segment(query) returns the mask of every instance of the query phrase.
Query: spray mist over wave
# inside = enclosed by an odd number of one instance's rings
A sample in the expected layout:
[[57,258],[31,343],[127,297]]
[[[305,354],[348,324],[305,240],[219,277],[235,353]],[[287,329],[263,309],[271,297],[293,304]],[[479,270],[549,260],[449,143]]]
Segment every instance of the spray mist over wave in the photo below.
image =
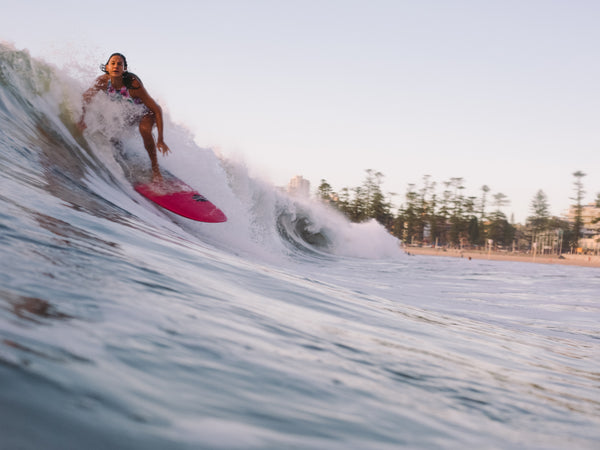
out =
[[[165,139],[173,152],[167,157],[159,156],[159,165],[200,191],[228,215],[228,222],[217,226],[192,222],[173,215],[140,198],[131,185],[132,180],[149,175],[149,160],[137,130],[127,125],[128,110],[99,94],[89,106],[86,121],[88,127],[82,137],[75,128],[81,109],[81,94],[88,87],[60,70],[30,57],[28,53],[0,45],[2,91],[1,96],[3,140],[22,148],[38,149],[41,165],[34,168],[29,160],[24,170],[31,178],[36,173],[53,173],[52,182],[55,191],[73,201],[88,203],[92,192],[96,203],[108,203],[149,222],[172,228],[173,221],[182,229],[206,242],[233,252],[269,260],[284,255],[328,255],[370,258],[387,258],[399,255],[398,241],[376,222],[353,224],[338,212],[319,202],[290,196],[264,181],[250,177],[245,164],[216,154],[212,150],[199,147],[188,130],[172,122],[165,112]],[[89,198],[76,200],[68,193],[76,183],[81,194]],[[15,171],[10,166],[11,155],[6,154],[6,171]],[[1,152],[11,151],[3,144]],[[113,144],[116,139],[122,144],[117,147]],[[99,206],[90,204],[88,210]]]

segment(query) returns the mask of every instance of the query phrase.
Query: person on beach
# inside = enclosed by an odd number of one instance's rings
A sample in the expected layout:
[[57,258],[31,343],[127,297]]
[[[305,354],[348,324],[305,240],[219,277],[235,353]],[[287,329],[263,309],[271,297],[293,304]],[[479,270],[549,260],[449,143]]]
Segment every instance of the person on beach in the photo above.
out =
[[[138,118],[139,122],[139,129],[143,142],[152,164],[153,182],[162,180],[157,158],[157,147],[165,156],[171,151],[163,139],[163,122],[162,109],[149,94],[138,77],[134,74],[127,71],[127,62],[125,56],[119,53],[113,53],[105,64],[100,66],[104,74],[98,77],[93,85],[83,95],[83,113],[78,128],[83,131],[86,127],[85,118],[86,106],[98,92],[104,92],[112,99],[120,101],[127,101],[135,105],[139,105],[140,111]],[[152,132],[155,124],[157,128],[157,139],[155,143]]]

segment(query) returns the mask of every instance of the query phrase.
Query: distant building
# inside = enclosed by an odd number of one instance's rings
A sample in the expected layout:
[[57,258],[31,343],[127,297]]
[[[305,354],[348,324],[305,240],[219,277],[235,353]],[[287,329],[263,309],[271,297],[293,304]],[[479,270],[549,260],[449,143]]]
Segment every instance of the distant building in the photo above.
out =
[[[581,248],[588,249],[600,250],[600,208],[594,203],[590,203],[586,205],[582,205],[581,215],[582,219],[582,238],[578,241]],[[572,223],[575,221],[576,213],[576,206],[571,206],[566,216],[567,220]]]
[[[600,233],[600,208],[596,206],[597,205],[593,202],[586,205],[582,205],[581,214],[582,220],[582,224],[584,229],[584,233],[589,234],[596,234]],[[566,215],[567,220],[572,223],[575,221],[577,211],[575,206],[571,206],[569,210]]]
[[309,197],[310,187],[310,182],[299,175],[297,175],[291,179],[288,185],[288,192],[292,195],[305,197]]

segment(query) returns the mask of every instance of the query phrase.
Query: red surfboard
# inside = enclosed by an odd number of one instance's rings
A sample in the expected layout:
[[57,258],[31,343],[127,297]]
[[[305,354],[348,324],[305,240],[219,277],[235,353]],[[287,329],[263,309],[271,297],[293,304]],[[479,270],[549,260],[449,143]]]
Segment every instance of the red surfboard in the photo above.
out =
[[162,207],[174,213],[193,220],[204,222],[215,223],[224,222],[228,219],[223,212],[202,195],[182,181],[175,178],[166,178],[162,181],[135,185],[134,188],[140,194]]

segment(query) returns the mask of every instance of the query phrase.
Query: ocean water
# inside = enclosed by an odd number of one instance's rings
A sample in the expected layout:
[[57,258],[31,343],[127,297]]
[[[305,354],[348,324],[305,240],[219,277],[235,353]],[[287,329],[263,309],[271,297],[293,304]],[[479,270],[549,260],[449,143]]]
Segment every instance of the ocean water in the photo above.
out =
[[[86,86],[23,52],[0,44],[0,449],[211,449],[600,448],[600,271],[594,268],[407,256],[378,223],[353,224],[314,201],[290,198],[272,186],[251,177],[243,164],[198,147],[188,132],[167,119],[167,140],[174,152],[160,164],[196,188],[224,210],[230,220],[223,224],[202,224],[180,218],[149,203],[131,188],[132,179],[147,177],[148,169],[140,138],[127,132],[122,110],[100,98],[90,107],[89,127],[83,137],[74,130],[82,92]],[[124,143],[120,151],[109,142],[115,135]]]

